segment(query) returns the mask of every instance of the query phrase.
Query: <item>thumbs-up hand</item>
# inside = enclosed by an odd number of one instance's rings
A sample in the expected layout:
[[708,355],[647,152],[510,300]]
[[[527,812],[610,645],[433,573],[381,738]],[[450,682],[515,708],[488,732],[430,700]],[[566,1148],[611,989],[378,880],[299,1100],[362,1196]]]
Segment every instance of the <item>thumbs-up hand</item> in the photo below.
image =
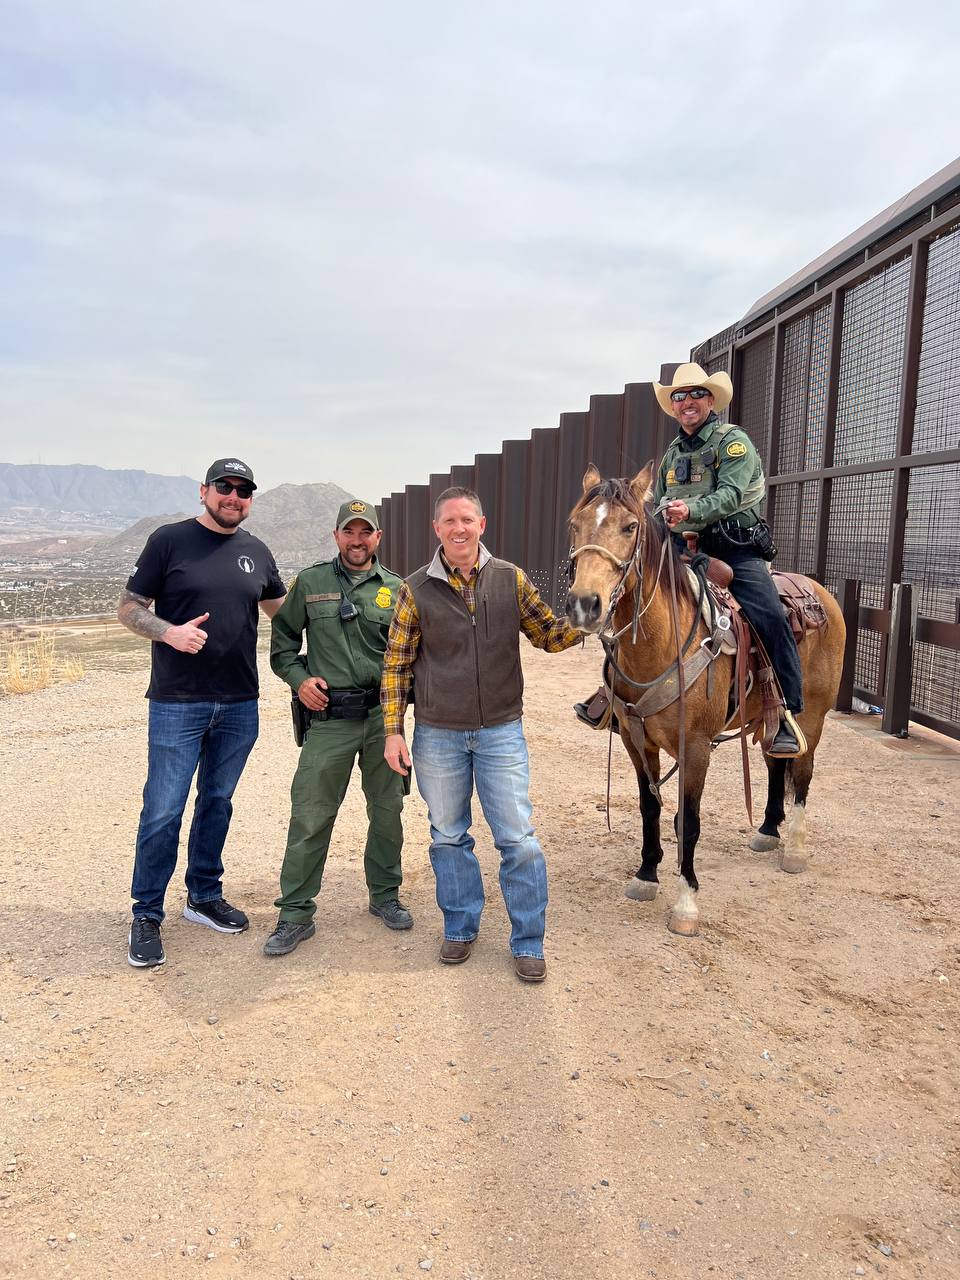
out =
[[161,637],[162,641],[181,652],[188,653],[198,653],[206,642],[207,633],[199,626],[209,618],[209,612],[206,612],[179,626],[171,626]]

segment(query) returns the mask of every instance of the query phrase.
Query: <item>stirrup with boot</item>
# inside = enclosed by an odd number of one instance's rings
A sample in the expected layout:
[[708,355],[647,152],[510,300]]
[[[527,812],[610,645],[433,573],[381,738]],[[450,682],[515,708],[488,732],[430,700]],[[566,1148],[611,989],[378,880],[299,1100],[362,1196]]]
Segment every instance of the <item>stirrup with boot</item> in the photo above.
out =
[[765,748],[767,755],[772,758],[797,758],[806,753],[807,745],[805,737],[792,712],[783,707],[781,714],[779,728],[769,748]]
[[614,731],[619,728],[611,706],[605,686],[601,686],[595,694],[586,701],[574,704],[574,710],[578,720],[596,730],[601,730],[607,728],[612,718]]

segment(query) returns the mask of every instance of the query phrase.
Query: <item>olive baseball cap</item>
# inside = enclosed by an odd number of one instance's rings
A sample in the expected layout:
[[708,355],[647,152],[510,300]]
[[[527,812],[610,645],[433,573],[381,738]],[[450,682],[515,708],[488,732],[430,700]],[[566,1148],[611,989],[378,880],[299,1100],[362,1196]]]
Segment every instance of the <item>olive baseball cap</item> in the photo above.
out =
[[257,488],[252,471],[245,463],[235,458],[223,458],[216,461],[208,468],[204,484],[208,486],[217,480],[233,477],[246,482],[253,490]]
[[337,532],[341,531],[344,526],[355,520],[362,520],[369,524],[373,530],[380,530],[380,525],[375,506],[356,497],[343,503],[338,511],[336,527]]

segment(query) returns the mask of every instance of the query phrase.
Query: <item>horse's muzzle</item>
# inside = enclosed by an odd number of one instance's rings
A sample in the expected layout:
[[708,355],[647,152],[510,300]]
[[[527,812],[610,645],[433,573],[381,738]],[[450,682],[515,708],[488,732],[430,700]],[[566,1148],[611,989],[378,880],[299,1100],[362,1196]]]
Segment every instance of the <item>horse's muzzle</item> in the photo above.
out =
[[598,593],[580,594],[570,591],[566,599],[565,610],[570,625],[579,630],[589,633],[596,633],[599,629],[602,616],[602,604]]

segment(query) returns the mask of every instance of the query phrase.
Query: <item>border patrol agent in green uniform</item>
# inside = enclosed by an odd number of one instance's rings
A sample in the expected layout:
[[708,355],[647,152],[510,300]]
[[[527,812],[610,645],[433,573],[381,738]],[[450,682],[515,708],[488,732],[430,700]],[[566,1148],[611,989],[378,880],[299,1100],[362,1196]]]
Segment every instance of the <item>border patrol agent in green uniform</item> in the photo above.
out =
[[[271,669],[291,686],[311,715],[291,791],[292,808],[286,849],[280,876],[279,921],[263,947],[266,955],[284,955],[315,933],[314,914],[335,819],[344,797],[355,759],[359,760],[369,822],[364,861],[370,911],[392,929],[410,929],[414,920],[397,898],[401,882],[402,810],[406,782],[384,760],[384,733],[379,691],[384,651],[401,579],[383,566],[375,555],[382,536],[375,507],[357,498],[341,505],[334,534],[339,556],[307,568],[292,583],[283,606],[272,620]],[[307,638],[307,653],[300,653],[304,631]]]
[[733,386],[726,372],[710,376],[697,364],[679,365],[671,385],[652,384],[662,410],[677,420],[681,429],[668,447],[657,476],[653,501],[672,533],[698,532],[700,549],[729,563],[734,573],[731,590],[761,638],[780,684],[785,704],[780,727],[767,754],[778,757],[796,757],[804,753],[807,744],[794,716],[803,709],[801,668],[796,644],[766,562],[776,554],[769,530],[759,511],[765,492],[765,480],[760,457],[748,434],[734,424],[721,424],[717,416],[732,400]]

